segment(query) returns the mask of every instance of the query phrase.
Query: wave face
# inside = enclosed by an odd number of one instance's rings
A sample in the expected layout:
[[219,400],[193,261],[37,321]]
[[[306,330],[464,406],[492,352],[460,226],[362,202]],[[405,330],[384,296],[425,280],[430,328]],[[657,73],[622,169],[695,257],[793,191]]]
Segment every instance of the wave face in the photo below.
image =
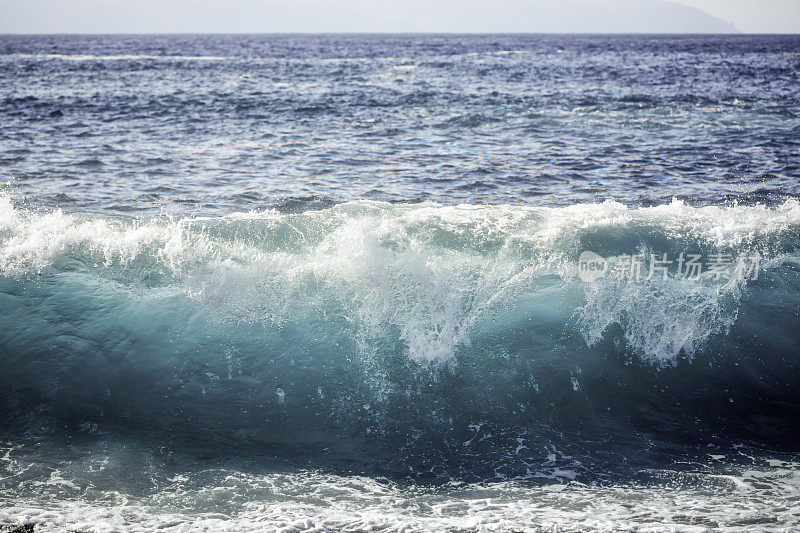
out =
[[[786,427],[798,427],[800,368],[800,203],[792,199],[779,206],[690,207],[680,202],[634,210],[614,202],[557,208],[351,202],[305,213],[253,212],[215,218],[132,219],[21,209],[4,196],[0,200],[0,415],[8,434],[64,434],[86,439],[128,435],[202,456],[246,455],[294,458],[319,466],[434,478],[548,477],[555,470],[588,477],[625,475],[704,448],[709,442],[750,445],[795,452],[798,444]],[[655,278],[637,281],[608,276],[589,284],[578,279],[577,260],[584,249],[605,257],[629,253],[757,254],[763,259],[757,280]]]

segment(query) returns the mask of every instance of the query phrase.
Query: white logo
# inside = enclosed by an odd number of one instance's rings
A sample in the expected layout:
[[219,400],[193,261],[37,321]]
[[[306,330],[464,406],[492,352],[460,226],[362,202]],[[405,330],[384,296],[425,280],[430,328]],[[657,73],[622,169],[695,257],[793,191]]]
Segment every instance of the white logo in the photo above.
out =
[[[704,263],[702,254],[679,253],[676,260],[669,259],[668,254],[623,254],[606,258],[590,251],[583,251],[578,259],[578,276],[582,281],[591,283],[607,275],[620,281],[635,282],[672,278],[682,280],[700,281],[707,280],[715,281],[728,280],[758,280],[762,258],[760,254],[734,256],[730,253],[710,253]],[[676,266],[670,269],[671,264]]]
[[591,251],[585,251],[581,253],[578,262],[578,274],[580,279],[585,282],[593,282],[603,277],[608,270],[608,264],[605,258]]

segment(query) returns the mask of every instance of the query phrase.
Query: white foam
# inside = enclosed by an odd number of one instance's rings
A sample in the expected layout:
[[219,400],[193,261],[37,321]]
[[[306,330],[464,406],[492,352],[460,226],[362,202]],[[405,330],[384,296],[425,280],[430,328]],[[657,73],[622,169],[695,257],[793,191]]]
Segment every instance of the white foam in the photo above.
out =
[[111,493],[105,498],[76,498],[58,497],[24,498],[8,494],[0,516],[0,524],[36,524],[36,531],[51,532],[69,530],[138,532],[159,530],[180,531],[284,531],[288,532],[355,531],[605,531],[633,530],[640,531],[736,531],[756,527],[761,531],[784,531],[800,526],[800,509],[791,503],[798,493],[797,464],[787,473],[753,469],[740,477],[724,476],[733,482],[720,483],[719,476],[696,474],[687,481],[681,473],[663,472],[658,478],[661,482],[652,486],[593,486],[569,481],[567,474],[560,485],[531,486],[515,481],[481,484],[460,484],[441,488],[405,487],[360,476],[345,477],[316,473],[249,475],[230,470],[213,473],[217,483],[197,483],[190,475],[177,476],[155,493],[133,498]]
[[[542,277],[556,274],[569,283],[577,283],[575,263],[586,235],[631,234],[649,229],[675,240],[700,245],[756,250],[768,258],[773,245],[785,238],[796,239],[800,221],[800,204],[792,199],[777,207],[747,206],[690,208],[678,200],[663,206],[633,209],[612,201],[559,208],[488,206],[395,205],[366,201],[346,203],[324,210],[284,216],[274,211],[246,213],[220,218],[191,218],[142,221],[16,209],[8,196],[0,196],[0,274],[21,277],[79,265],[131,285],[148,273],[160,272],[172,278],[189,298],[235,320],[281,322],[314,308],[324,310],[334,303],[356,329],[365,351],[397,332],[412,359],[421,363],[452,364],[459,348],[469,344],[474,325],[492,311],[511,304]],[[584,286],[586,304],[577,310],[578,322],[589,343],[597,343],[611,324],[621,325],[628,343],[646,358],[659,363],[671,363],[680,353],[691,354],[711,335],[724,332],[735,320],[742,287],[734,283],[694,283],[671,279],[663,283],[621,283],[608,279]]]

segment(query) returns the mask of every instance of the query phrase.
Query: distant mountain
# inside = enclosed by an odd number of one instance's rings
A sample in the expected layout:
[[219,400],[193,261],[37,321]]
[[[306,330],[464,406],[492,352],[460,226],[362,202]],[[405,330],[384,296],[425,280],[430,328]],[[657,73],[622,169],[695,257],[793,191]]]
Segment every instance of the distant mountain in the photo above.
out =
[[528,32],[551,33],[739,33],[734,26],[692,7],[664,0],[292,0],[225,0],[115,0],[0,0],[0,32],[13,33],[160,33],[183,32],[189,33],[292,32]]
[[444,29],[445,23],[453,27],[455,31],[484,31],[562,33],[740,33],[736,27],[696,8],[664,0],[496,0],[489,2],[478,0],[469,0],[458,2],[458,9],[453,9],[454,2],[443,0],[427,0],[425,12],[431,18],[426,21],[412,15],[409,22],[431,30]]

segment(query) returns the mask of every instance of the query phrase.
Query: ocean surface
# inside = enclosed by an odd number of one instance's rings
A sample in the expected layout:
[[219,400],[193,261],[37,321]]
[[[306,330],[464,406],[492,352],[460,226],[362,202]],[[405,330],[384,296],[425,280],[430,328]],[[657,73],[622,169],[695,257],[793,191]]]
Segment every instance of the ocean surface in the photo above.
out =
[[35,531],[792,531],[800,526],[800,36],[349,35],[9,36],[0,36],[0,526],[35,525]]

